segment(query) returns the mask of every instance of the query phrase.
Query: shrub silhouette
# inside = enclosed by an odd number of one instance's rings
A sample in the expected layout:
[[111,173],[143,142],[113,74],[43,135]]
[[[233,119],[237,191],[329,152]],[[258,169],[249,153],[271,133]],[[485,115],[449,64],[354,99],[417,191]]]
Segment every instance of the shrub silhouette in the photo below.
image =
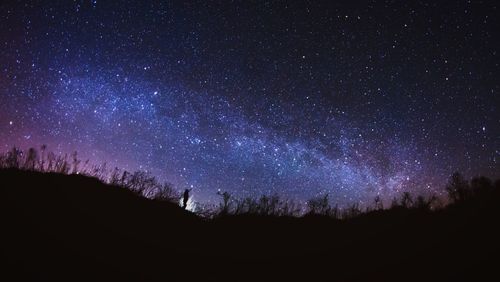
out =
[[222,202],[220,203],[219,210],[219,215],[228,215],[230,212],[231,204],[230,199],[231,201],[231,195],[230,193],[226,191],[224,192],[219,191],[216,193],[222,197]]
[[344,210],[343,209],[342,218],[345,219],[349,219],[354,218],[362,214],[362,211],[358,203],[353,203]]
[[378,194],[374,199],[374,209],[377,210],[382,210],[384,208],[382,200],[380,196]]
[[400,206],[404,208],[410,208],[413,204],[413,200],[411,194],[408,192],[404,192],[402,195],[400,202]]
[[416,199],[413,205],[413,208],[426,211],[430,211],[435,205],[437,201],[437,197],[434,195],[431,196],[427,198],[421,195],[419,195]]
[[484,177],[476,177],[470,180],[470,187],[472,195],[476,196],[477,197],[484,197],[489,195],[493,193],[494,189],[493,183],[490,178]]
[[260,198],[256,199],[250,197],[246,197],[242,199],[233,199],[234,207],[230,214],[237,215],[248,215],[271,216],[277,217],[284,216],[299,216],[302,209],[300,205],[296,202],[292,200],[288,199],[282,199],[276,194],[270,195],[272,196],[262,195]]
[[468,184],[468,183],[459,172],[454,172],[456,173],[453,173],[448,183],[445,188],[448,194],[450,200],[455,203],[465,201],[470,195],[470,188]]
[[328,198],[328,194],[326,194],[326,195],[308,200],[307,202],[308,212],[306,213],[313,215],[329,215],[331,210],[331,207]]
[[171,183],[166,182],[161,186],[157,187],[157,189],[153,194],[152,198],[156,200],[169,202],[174,203],[180,198],[180,194],[174,187]]
[[27,153],[26,160],[25,158],[24,168],[28,170],[34,171],[36,166],[39,161],[38,159],[38,155],[37,151],[33,148],[30,148]]
[[[82,163],[76,151],[71,154],[56,155],[52,152],[47,152],[47,146],[42,145],[39,152],[34,148],[29,148],[26,152],[16,147],[0,155],[0,169],[17,169],[29,171],[52,172],[63,174],[80,174],[96,178],[111,185],[123,187],[141,196],[159,201],[164,201],[177,204],[181,195],[171,183],[160,183],[151,173],[142,171],[129,172],[115,168],[110,171],[105,163],[98,165],[90,165],[89,159]],[[277,194],[263,195],[258,198],[247,197],[239,199],[227,192],[216,192],[222,198],[217,208],[199,204],[196,213],[205,217],[248,215],[271,216],[275,217],[286,216],[317,215],[347,219],[360,216],[363,212],[358,202],[341,209],[338,205],[331,206],[328,194],[310,199],[306,203],[306,208],[292,199],[281,199]],[[460,173],[454,172],[445,188],[448,195],[449,202],[458,204],[466,201],[471,198],[486,198],[499,191],[500,181],[492,182],[488,177],[475,177],[469,183]],[[429,211],[439,206],[439,199],[433,195],[427,198],[419,195],[415,198],[408,192],[404,192],[399,199],[394,197],[391,202],[390,209],[415,209],[425,211]],[[365,206],[365,213],[385,209],[380,196],[376,196],[373,201],[373,206]]]

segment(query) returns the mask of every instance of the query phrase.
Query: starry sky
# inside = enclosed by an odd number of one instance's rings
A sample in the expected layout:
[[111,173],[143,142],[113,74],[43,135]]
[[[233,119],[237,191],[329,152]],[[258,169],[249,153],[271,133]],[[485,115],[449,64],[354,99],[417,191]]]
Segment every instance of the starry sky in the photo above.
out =
[[219,189],[242,197],[276,193],[285,197],[303,200],[328,193],[332,202],[342,205],[371,202],[376,195],[389,199],[406,191],[418,194],[443,194],[443,185],[454,170],[469,176],[482,175],[499,178],[500,138],[500,57],[500,10],[498,1],[130,1],[6,1],[0,3],[0,150],[5,151],[15,145],[24,148],[45,144],[54,152],[65,153],[77,150],[81,158],[129,170],[146,170],[181,189],[192,187],[194,200],[202,202],[215,201]]

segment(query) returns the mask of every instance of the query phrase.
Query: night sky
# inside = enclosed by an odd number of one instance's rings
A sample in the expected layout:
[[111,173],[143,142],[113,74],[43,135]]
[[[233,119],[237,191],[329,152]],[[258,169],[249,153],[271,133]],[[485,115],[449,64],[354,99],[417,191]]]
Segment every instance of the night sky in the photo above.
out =
[[0,9],[0,150],[6,151],[14,145],[25,148],[47,144],[48,149],[61,154],[77,150],[81,158],[129,170],[146,170],[181,189],[192,187],[194,200],[202,202],[215,201],[218,189],[243,197],[277,193],[285,197],[303,200],[328,193],[332,202],[342,205],[371,202],[376,195],[389,199],[406,191],[418,194],[443,194],[443,186],[453,171],[460,171],[468,177],[481,175],[500,178],[500,53],[500,3],[496,1],[301,1],[202,1],[189,3],[156,1],[1,1]]

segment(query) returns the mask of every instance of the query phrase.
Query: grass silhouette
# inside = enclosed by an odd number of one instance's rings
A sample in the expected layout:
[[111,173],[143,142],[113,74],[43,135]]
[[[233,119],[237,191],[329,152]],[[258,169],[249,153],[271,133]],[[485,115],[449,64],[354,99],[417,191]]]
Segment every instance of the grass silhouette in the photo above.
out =
[[444,206],[436,205],[436,198],[415,197],[406,193],[385,210],[379,199],[374,199],[374,205],[366,211],[355,205],[343,210],[330,206],[327,196],[310,200],[305,208],[275,195],[258,198],[233,199],[229,193],[221,192],[221,205],[210,211],[203,210],[204,216],[184,210],[178,204],[179,195],[170,184],[160,184],[149,174],[105,170],[105,166],[92,166],[77,159],[76,154],[61,157],[46,152],[44,147],[41,151],[13,149],[0,157],[0,199],[2,230],[1,256],[3,281],[229,281],[450,281],[495,280],[499,247],[500,183],[481,176],[468,181],[457,174],[453,175],[446,189],[450,194],[450,203]]

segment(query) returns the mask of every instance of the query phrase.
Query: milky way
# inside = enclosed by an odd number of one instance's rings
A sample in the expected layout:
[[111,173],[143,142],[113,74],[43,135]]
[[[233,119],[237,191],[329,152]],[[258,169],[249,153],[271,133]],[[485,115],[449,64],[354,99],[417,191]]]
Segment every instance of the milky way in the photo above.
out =
[[286,197],[303,200],[328,193],[333,201],[340,204],[371,201],[377,195],[389,199],[405,191],[421,194],[442,194],[444,182],[454,170],[469,176],[480,175],[499,177],[500,138],[499,95],[499,10],[496,1],[443,1],[439,3],[383,1],[361,3],[357,6],[351,1],[319,1],[263,2],[235,1],[224,3],[139,1],[132,3],[117,1],[39,1],[35,3],[2,1],[0,5],[0,145],[4,151],[15,145],[25,148],[45,144],[53,151],[63,153],[76,150],[82,158],[129,170],[146,170],[181,189],[191,187],[196,201],[213,201],[219,189],[243,196],[277,193]]

